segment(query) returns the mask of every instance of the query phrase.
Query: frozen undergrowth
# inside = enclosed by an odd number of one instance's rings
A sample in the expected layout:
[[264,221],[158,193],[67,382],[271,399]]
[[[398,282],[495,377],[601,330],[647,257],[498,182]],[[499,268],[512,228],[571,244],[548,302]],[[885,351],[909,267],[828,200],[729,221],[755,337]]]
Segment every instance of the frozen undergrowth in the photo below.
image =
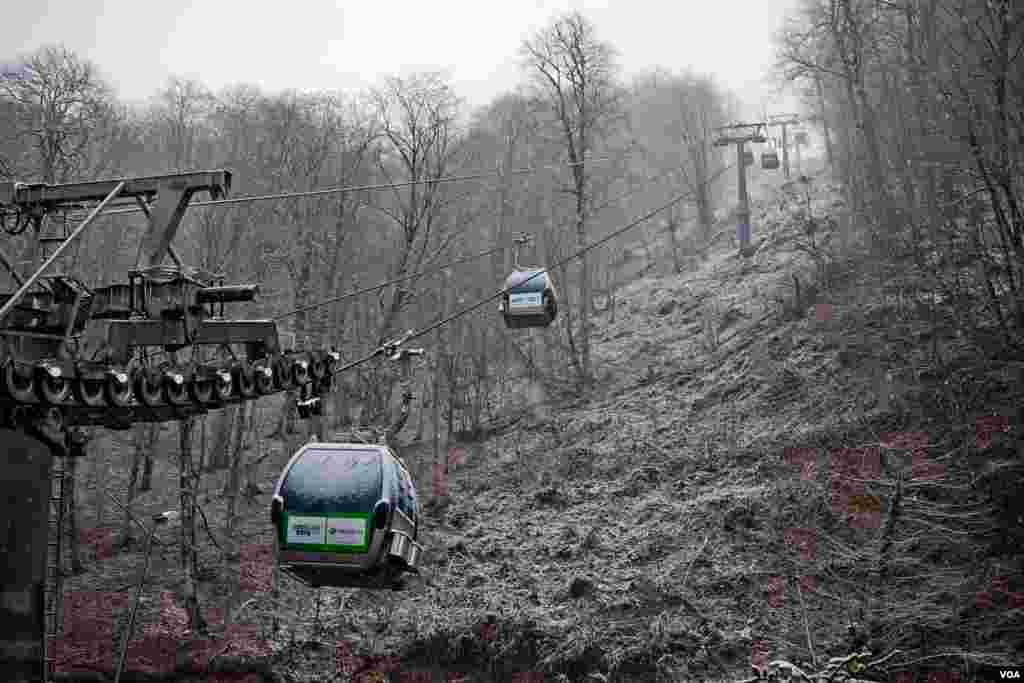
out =
[[[587,400],[564,404],[544,400],[512,429],[475,446],[451,474],[449,505],[426,507],[423,575],[402,594],[323,590],[319,624],[314,624],[315,593],[287,583],[278,606],[267,603],[265,567],[255,554],[244,560],[251,606],[240,620],[263,630],[272,610],[286,623],[279,635],[265,633],[277,672],[303,680],[342,680],[376,673],[401,681],[440,680],[461,671],[468,681],[602,680],[619,682],[736,679],[749,675],[751,663],[782,658],[811,670],[866,644],[856,634],[870,630],[875,652],[916,642],[907,633],[947,645],[986,616],[949,610],[950,595],[966,604],[973,576],[1000,571],[978,558],[946,558],[959,530],[927,536],[942,514],[915,498],[907,500],[904,527],[895,535],[889,612],[871,604],[869,586],[886,509],[873,520],[835,512],[828,449],[877,443],[879,433],[935,429],[926,415],[909,411],[917,391],[912,371],[927,364],[904,341],[915,332],[911,316],[870,325],[885,309],[864,299],[872,284],[856,277],[795,314],[783,310],[792,271],[809,280],[809,268],[783,246],[763,249],[748,266],[724,252],[714,253],[696,273],[639,280],[623,287],[615,323],[606,315],[597,321],[595,365],[609,367],[608,378]],[[289,454],[284,447],[261,467],[263,495],[247,505],[241,533],[253,547],[270,542],[268,490]],[[70,582],[68,590],[125,591],[141,560],[124,552]],[[1020,634],[1024,604],[993,617],[988,639],[961,646],[976,652],[1007,653]],[[161,486],[139,500],[143,515],[174,507],[174,487]],[[176,554],[171,550],[155,567],[152,594],[175,584]],[[223,571],[204,584],[204,605],[220,605],[227,590]],[[778,245],[799,228],[777,213],[771,216]],[[223,504],[215,497],[203,503],[213,529],[222,528]],[[148,601],[140,630],[160,622],[159,599]],[[810,447],[819,453],[813,467],[790,456]],[[218,568],[218,552],[207,541],[201,563]],[[155,478],[173,482],[172,464],[163,462]],[[884,482],[868,488],[887,501],[893,490]],[[204,477],[210,492],[223,485],[220,474]],[[430,454],[412,451],[413,466]],[[119,490],[116,470],[107,487]]]

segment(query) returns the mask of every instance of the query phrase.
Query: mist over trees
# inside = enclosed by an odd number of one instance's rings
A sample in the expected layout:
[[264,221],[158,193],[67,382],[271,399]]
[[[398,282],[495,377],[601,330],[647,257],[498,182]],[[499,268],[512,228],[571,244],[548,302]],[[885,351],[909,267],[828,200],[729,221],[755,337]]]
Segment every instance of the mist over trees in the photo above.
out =
[[[815,595],[824,608],[774,615],[766,628],[790,652],[840,651],[903,649],[906,655],[988,662],[974,634],[983,622],[1008,638],[1019,632],[1020,610],[994,617],[965,606],[974,576],[1019,559],[1024,517],[1020,517],[1019,451],[991,445],[1009,422],[977,417],[980,404],[1024,416],[1013,389],[1024,381],[1024,18],[1012,0],[800,0],[777,36],[776,84],[797,94],[823,156],[790,182],[754,166],[753,249],[743,257],[709,253],[720,237],[734,232],[736,149],[714,146],[715,130],[738,116],[738,99],[706,75],[656,66],[626,74],[617,51],[583,13],[569,12],[522,39],[518,87],[472,109],[440,71],[395,75],[362,92],[266,90],[241,82],[214,92],[200,80],[172,77],[143,105],[126,105],[94,63],[58,44],[6,58],[0,71],[0,181],[57,183],[218,168],[232,170],[234,197],[351,189],[188,210],[174,247],[185,263],[261,289],[244,318],[277,318],[284,349],[337,348],[344,362],[366,356],[406,331],[441,324],[417,341],[426,353],[407,362],[368,362],[335,378],[320,425],[298,421],[295,392],[231,406],[173,424],[173,441],[159,423],[109,435],[127,481],[115,519],[121,548],[142,542],[134,516],[141,494],[154,489],[154,460],[173,462],[182,528],[178,539],[188,625],[203,628],[196,547],[216,533],[196,524],[202,475],[224,470],[223,566],[253,549],[233,536],[246,519],[244,499],[260,494],[257,467],[311,437],[371,425],[401,453],[433,501],[446,499],[451,445],[475,448],[497,433],[502,466],[514,462],[523,506],[543,507],[565,491],[526,491],[521,474],[533,466],[518,438],[556,464],[533,481],[578,480],[571,449],[603,482],[585,481],[588,505],[604,495],[611,510],[624,496],[673,517],[666,490],[712,530],[694,555],[668,546],[692,531],[651,534],[637,550],[641,562],[685,558],[683,578],[658,581],[682,596],[688,577],[716,601],[727,583],[753,587],[757,568],[742,577],[712,567],[741,547],[761,559],[782,557],[766,529],[791,513],[821,538],[820,573],[840,595]],[[137,260],[140,216],[102,216],[57,267],[93,287],[124,281]],[[511,269],[555,265],[559,316],[551,327],[508,334],[493,301],[458,317],[499,290]],[[845,466],[837,452],[876,470],[858,498],[883,525],[853,530],[844,510],[825,504]],[[33,229],[7,225],[3,256],[24,276],[45,257]],[[67,469],[72,572],[87,571],[79,554],[74,485],[79,475],[99,492],[106,474],[92,459]],[[568,257],[682,192],[687,199],[578,259]],[[874,445],[835,448],[828,485],[816,480],[816,452],[863,437]],[[605,563],[593,530],[559,557]],[[794,490],[778,474],[797,454],[812,473]],[[782,443],[820,407],[810,447]],[[730,615],[745,619],[751,592],[740,586]],[[667,604],[651,583],[648,606],[614,604],[617,611]],[[733,652],[751,650],[751,616]],[[605,403],[565,405],[606,388]],[[677,646],[667,627],[657,626],[658,647]],[[730,513],[708,512],[705,486]],[[570,432],[549,405],[573,412]],[[104,525],[104,497],[96,493],[96,527]],[[886,451],[912,450],[906,469]],[[244,607],[236,581],[227,610]],[[965,641],[980,652],[939,652]],[[3,272],[0,285],[12,291],[19,279]],[[537,421],[521,431],[515,425],[528,411]],[[557,521],[575,539],[575,517]],[[513,239],[533,237],[514,257]],[[343,296],[394,279],[368,294]],[[927,462],[937,442],[946,453]],[[617,353],[628,370],[614,374]]]
[[[521,51],[523,87],[471,112],[443,76],[432,72],[392,78],[368,92],[267,92],[242,83],[215,93],[196,80],[173,78],[142,107],[129,107],[117,101],[109,84],[90,61],[58,45],[13,59],[0,77],[0,114],[6,124],[0,146],[0,177],[11,180],[56,182],[221,167],[234,171],[234,196],[383,183],[406,184],[393,190],[353,192],[189,211],[176,247],[186,263],[263,286],[254,313],[264,316],[310,305],[333,294],[418,272],[527,232],[536,240],[523,258],[538,265],[561,258],[612,229],[645,201],[665,196],[681,182],[694,193],[700,219],[683,224],[678,211],[671,220],[671,234],[707,234],[717,188],[707,180],[708,148],[690,143],[721,119],[722,96],[709,78],[670,73],[630,85],[618,68],[614,50],[583,15],[574,12],[524,40]],[[453,268],[445,285],[438,276],[417,278],[370,295],[300,312],[280,324],[300,344],[334,346],[355,357],[400,332],[435,320],[440,312],[494,290],[513,264],[501,251],[493,258]],[[546,348],[533,370],[562,382],[592,381],[595,372],[589,350],[596,276],[606,285],[609,267],[631,235],[569,266],[559,290],[565,322],[537,335]],[[92,286],[120,279],[134,261],[138,221],[106,218],[81,249],[73,266]],[[391,387],[368,368],[341,385],[372,416],[387,412]],[[507,348],[482,363],[458,357],[450,388],[455,395],[518,356]],[[468,317],[451,326],[451,332],[486,349],[495,323],[485,317]],[[460,173],[536,166],[536,174],[502,174],[496,182],[430,183]],[[483,417],[479,407],[454,406],[453,427]],[[649,189],[645,178],[659,172],[672,173],[674,180]],[[443,289],[460,293],[446,304]]]
[[[185,263],[239,282],[259,282],[262,291],[246,315],[266,318],[299,309],[278,323],[285,347],[339,349],[345,359],[358,358],[406,330],[428,325],[494,293],[512,267],[512,238],[528,232],[534,240],[521,254],[521,266],[541,266],[566,257],[634,216],[648,202],[663,201],[684,185],[699,208],[691,221],[679,209],[663,227],[679,245],[705,237],[721,188],[707,179],[714,161],[705,137],[722,117],[724,97],[708,77],[668,72],[631,84],[618,66],[616,53],[584,15],[572,12],[522,41],[522,86],[472,111],[442,74],[426,72],[391,78],[365,92],[268,92],[244,82],[213,92],[199,80],[173,77],[143,105],[126,105],[94,63],[58,44],[6,59],[0,77],[0,180],[52,183],[219,168],[233,171],[233,196],[300,192],[334,187],[391,184],[395,187],[189,210],[174,246]],[[443,445],[456,434],[477,433],[496,410],[505,384],[519,375],[555,394],[592,385],[602,373],[590,354],[595,297],[614,303],[625,248],[637,235],[626,235],[555,271],[562,315],[554,326],[509,340],[495,315],[462,316],[435,333],[425,361],[399,371],[387,364],[368,364],[338,379],[328,403],[327,430],[358,423],[393,427],[402,444],[434,439],[434,465],[444,467]],[[242,452],[264,426],[253,424],[253,409],[247,403],[181,422],[177,442],[182,500],[182,564],[192,575],[196,572],[194,504],[197,470],[229,469],[230,530],[234,526],[238,488],[247,485]],[[102,217],[59,267],[93,287],[124,281],[136,258],[142,220],[131,216]],[[124,469],[130,473],[119,543],[128,546],[138,541],[130,515],[133,499],[149,489],[160,429],[141,426],[119,439],[131,441]],[[304,436],[290,391],[268,434],[295,446]],[[19,271],[27,274],[42,257],[31,230],[11,238]],[[390,279],[409,278],[398,284],[322,307],[317,302]],[[448,261],[487,250],[492,255],[430,274]],[[462,182],[435,182],[453,175],[482,173],[492,177]],[[202,623],[192,590],[187,600],[191,619]],[[675,269],[685,260],[676,248]],[[415,463],[422,475],[432,464]]]
[[990,351],[1002,345],[1018,346],[1021,340],[1022,300],[1024,156],[1024,67],[1024,21],[1011,1],[928,0],[888,3],[859,0],[806,0],[790,18],[779,39],[779,74],[802,92],[808,112],[819,115],[834,168],[849,205],[866,227],[874,254],[905,254],[914,269],[903,277],[924,278],[946,320],[971,339],[989,341]]

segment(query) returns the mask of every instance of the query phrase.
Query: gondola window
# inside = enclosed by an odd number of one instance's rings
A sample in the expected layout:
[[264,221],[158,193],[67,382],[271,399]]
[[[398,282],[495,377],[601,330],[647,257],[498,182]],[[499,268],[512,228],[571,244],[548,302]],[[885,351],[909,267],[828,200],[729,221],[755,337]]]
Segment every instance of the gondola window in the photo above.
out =
[[281,494],[288,504],[283,530],[285,543],[309,550],[329,551],[336,548],[364,549],[369,545],[370,531],[366,510],[374,505],[380,492],[381,479],[380,454],[375,452],[335,450],[314,450],[307,453],[293,464],[282,486]]

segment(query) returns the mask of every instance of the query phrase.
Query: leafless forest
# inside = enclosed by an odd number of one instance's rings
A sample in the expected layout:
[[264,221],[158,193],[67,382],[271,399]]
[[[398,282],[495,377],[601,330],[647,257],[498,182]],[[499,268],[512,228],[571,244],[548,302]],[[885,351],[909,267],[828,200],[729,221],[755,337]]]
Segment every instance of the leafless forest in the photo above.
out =
[[[225,167],[235,174],[231,196],[250,197],[348,187],[346,191],[191,208],[174,246],[185,262],[261,288],[245,317],[274,318],[294,348],[336,348],[345,360],[359,359],[406,330],[425,328],[496,293],[513,267],[512,238],[530,233],[521,265],[556,264],[560,318],[548,330],[506,331],[494,302],[452,320],[415,342],[427,352],[406,367],[375,360],[338,377],[321,424],[297,419],[293,396],[241,404],[181,422],[91,432],[88,458],[69,461],[62,679],[112,680],[147,547],[138,522],[185,507],[195,510],[162,528],[121,680],[350,681],[690,681],[792,676],[790,680],[971,681],[1024,662],[1024,462],[1019,449],[1024,361],[1024,12],[1011,0],[805,0],[777,37],[777,84],[799,93],[811,142],[791,176],[749,165],[754,250],[736,255],[736,152],[713,144],[719,127],[738,119],[733,97],[708,77],[667,65],[627,78],[615,50],[581,13],[562,17],[521,44],[522,86],[473,111],[439,72],[397,77],[368,92],[268,92],[244,83],[213,93],[200,81],[173,79],[145,106],[126,106],[94,64],[57,44],[7,58],[0,76],[0,180],[64,182]],[[355,426],[381,428],[414,469],[427,528],[423,574],[401,593],[306,588],[271,578],[269,494],[281,466],[301,442]],[[141,216],[103,216],[59,267],[93,287],[120,280],[135,263]],[[24,273],[43,258],[32,231],[5,235],[3,249]],[[683,192],[687,198],[575,259],[569,257]],[[359,289],[403,277],[403,282],[320,306]]]

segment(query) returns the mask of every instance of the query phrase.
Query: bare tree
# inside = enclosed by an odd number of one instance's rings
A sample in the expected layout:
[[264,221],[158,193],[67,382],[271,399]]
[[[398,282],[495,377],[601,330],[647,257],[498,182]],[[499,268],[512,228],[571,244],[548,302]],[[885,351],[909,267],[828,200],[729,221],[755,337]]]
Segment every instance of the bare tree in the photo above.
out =
[[156,130],[162,139],[161,147],[169,157],[174,170],[182,171],[190,169],[195,162],[204,124],[216,101],[212,93],[198,81],[176,77],[172,77],[165,88],[158,96],[152,112]]
[[15,105],[7,110],[17,123],[10,133],[22,139],[24,145],[32,150],[30,168],[23,168],[17,160],[5,159],[4,166],[16,171],[37,173],[41,180],[48,183],[63,182],[75,177],[86,163],[89,144],[94,134],[94,123],[107,112],[111,93],[92,63],[79,57],[62,46],[46,46],[23,58],[19,64],[0,71],[0,97]]
[[[444,184],[435,181],[453,172],[460,153],[461,130],[457,120],[460,102],[445,79],[438,73],[419,73],[406,78],[393,78],[371,95],[381,134],[373,150],[377,170],[386,181],[413,184],[394,188],[389,195],[381,195],[371,206],[384,218],[385,224],[398,229],[397,254],[386,276],[397,278],[408,276],[432,262],[450,246],[453,233],[445,224],[446,211],[456,195]],[[394,333],[399,322],[418,296],[416,278],[381,291],[378,298],[379,316],[376,320],[373,345],[378,346]],[[395,383],[399,378],[392,367],[370,369],[376,379],[367,387],[374,414],[388,413],[388,422],[392,420]]]
[[179,488],[181,525],[180,530],[180,562],[184,577],[183,589],[190,627],[196,632],[203,633],[205,629],[205,623],[201,614],[198,601],[197,580],[198,560],[196,546],[196,522],[195,518],[199,478],[196,472],[192,448],[195,423],[195,417],[186,417],[179,422]]
[[[405,78],[391,78],[385,87],[373,94],[382,136],[376,159],[379,171],[390,182],[413,182],[411,186],[392,190],[393,201],[388,204],[380,203],[373,205],[400,229],[399,255],[389,275],[402,277],[416,271],[427,257],[427,250],[439,235],[435,232],[449,193],[443,184],[433,182],[449,173],[454,165],[459,132],[456,119],[460,102],[451,88],[438,73],[424,73]],[[398,315],[408,304],[414,283],[397,286],[381,295],[382,319],[378,328],[377,343],[382,343],[392,332]]]
[[[646,173],[666,173],[690,193],[696,206],[701,240],[705,242],[710,238],[714,220],[715,194],[711,180],[721,164],[720,156],[711,145],[715,126],[724,122],[725,114],[724,98],[710,79],[690,74],[654,73],[637,80],[633,88],[632,117],[645,157]],[[677,205],[666,212],[667,230],[673,243],[679,242],[680,217],[683,209]]]
[[125,496],[124,515],[119,543],[123,546],[128,546],[134,543],[132,517],[132,505],[140,489],[139,482],[140,467],[146,460],[148,476],[144,473],[141,490],[149,490],[151,483],[152,459],[160,429],[159,423],[141,423],[133,426],[132,435],[133,446],[129,470],[128,489]]
[[[581,13],[573,12],[557,20],[523,45],[522,53],[526,67],[533,77],[536,95],[553,113],[559,125],[571,173],[571,194],[574,199],[576,245],[582,247],[587,241],[588,221],[591,204],[591,176],[586,163],[596,145],[596,137],[602,133],[602,126],[617,116],[620,105],[620,91],[615,82],[614,52],[610,45],[597,39],[593,26]],[[579,378],[584,385],[590,385],[593,376],[591,364],[590,333],[592,309],[590,261],[585,253],[581,259],[579,311],[580,321],[578,364]]]
[[[10,124],[10,137],[4,147],[10,150],[0,165],[5,174],[37,178],[46,183],[66,182],[77,177],[87,164],[91,147],[99,122],[109,114],[111,91],[100,77],[94,65],[61,46],[46,46],[21,59],[20,63],[0,71],[0,99],[5,102],[4,110]],[[20,256],[33,270],[40,261],[43,251],[33,231],[21,240]]]

